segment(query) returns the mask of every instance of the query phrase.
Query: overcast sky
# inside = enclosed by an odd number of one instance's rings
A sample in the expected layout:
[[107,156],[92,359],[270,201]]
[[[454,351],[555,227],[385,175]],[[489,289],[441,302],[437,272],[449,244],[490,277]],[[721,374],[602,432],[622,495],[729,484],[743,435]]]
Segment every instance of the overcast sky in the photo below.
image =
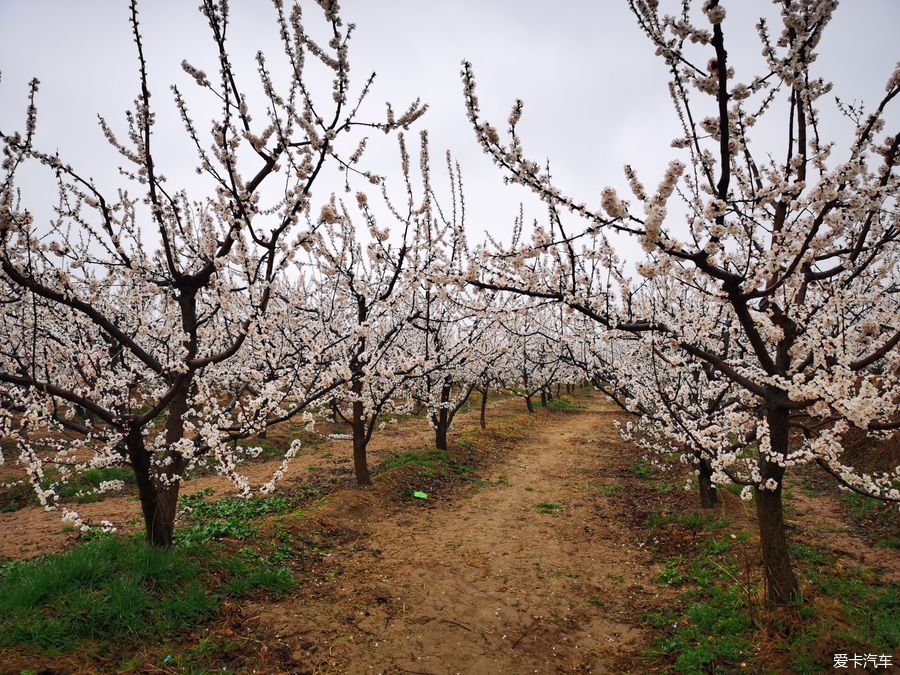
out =
[[[351,44],[351,73],[358,88],[371,70],[378,73],[368,107],[369,117],[383,119],[384,100],[402,109],[418,95],[431,106],[417,128],[428,127],[438,169],[443,151],[450,148],[463,167],[471,239],[486,229],[501,235],[506,233],[523,199],[531,217],[544,215],[521,188],[503,186],[500,173],[482,153],[465,116],[459,72],[462,58],[474,63],[484,115],[502,129],[514,98],[526,101],[522,130],[527,155],[539,161],[549,158],[560,185],[578,199],[597,206],[603,185],[623,185],[621,165],[632,163],[647,187],[655,186],[674,154],[668,143],[678,132],[666,89],[666,71],[629,12],[625,0],[562,1],[532,0],[343,0],[343,17],[359,27]],[[108,188],[117,184],[117,157],[109,150],[95,121],[98,113],[106,116],[124,136],[124,112],[137,92],[136,63],[125,0],[0,0],[0,130],[21,129],[28,78],[40,78],[38,147],[54,151]],[[210,103],[179,68],[183,58],[213,74],[215,53],[196,0],[157,0],[141,2],[142,19],[164,172],[173,183],[191,187],[196,159],[185,142],[168,88],[174,82],[184,89],[202,130],[208,129]],[[875,103],[900,54],[895,36],[900,30],[900,3],[896,0],[843,0],[824,39],[816,71],[835,83],[834,95]],[[274,64],[282,62],[271,4],[265,0],[232,0],[233,25],[230,38],[235,62],[248,92],[258,92],[252,55],[261,48]],[[737,81],[748,81],[760,62],[760,48],[753,25],[760,14],[778,18],[768,0],[730,0],[724,29]],[[379,173],[396,172],[396,149],[382,144],[374,147],[367,164]],[[847,139],[847,122],[830,112],[833,98],[822,103],[827,138]],[[758,130],[756,140],[782,156],[783,124]],[[39,200],[53,197],[35,182],[25,204],[40,213]],[[317,7],[306,2],[306,22],[314,33],[323,24]],[[342,185],[334,183],[316,188],[317,201]],[[323,80],[320,90],[326,101],[331,87]],[[252,106],[259,122],[264,118],[261,106]]]

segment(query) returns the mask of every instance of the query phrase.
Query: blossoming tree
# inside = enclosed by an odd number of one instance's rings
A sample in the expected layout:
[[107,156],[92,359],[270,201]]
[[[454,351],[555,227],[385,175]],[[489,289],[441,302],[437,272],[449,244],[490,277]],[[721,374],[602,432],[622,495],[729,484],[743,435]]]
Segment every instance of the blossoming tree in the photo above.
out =
[[[342,22],[336,2],[318,2],[330,39],[326,46],[318,45],[305,30],[299,5],[287,16],[280,0],[273,3],[289,77],[283,87],[276,84],[262,51],[257,56],[259,84],[268,104],[258,121],[251,116],[249,100],[229,56],[227,37],[232,29],[227,3],[204,0],[199,8],[209,25],[217,70],[214,79],[185,61],[183,69],[220,106],[208,140],[203,139],[180,88],[171,87],[202,180],[210,185],[208,196],[198,199],[168,183],[158,160],[150,82],[136,0],[131,0],[130,19],[138,58],[138,92],[122,138],[103,117],[99,126],[122,162],[122,186],[111,194],[59,156],[41,151],[35,141],[37,81],[32,81],[24,133],[1,133],[4,157],[0,193],[0,287],[4,328],[21,337],[4,344],[0,360],[0,380],[7,419],[19,424],[20,455],[44,504],[57,503],[42,481],[43,465],[50,460],[66,474],[88,466],[128,465],[134,470],[149,542],[162,547],[171,545],[180,480],[200,457],[213,457],[220,470],[236,479],[243,492],[250,488],[233,468],[240,457],[229,442],[299,410],[332,387],[333,370],[304,351],[305,342],[319,337],[301,325],[289,340],[277,330],[291,310],[273,297],[298,249],[314,245],[314,229],[300,226],[309,206],[311,188],[327,163],[354,170],[364,145],[344,154],[341,142],[363,125],[355,118],[372,78],[361,87],[358,101],[350,99],[348,44],[354,25]],[[16,177],[28,164],[43,165],[58,184],[58,201],[48,222],[36,221]],[[320,98],[310,90],[303,70],[308,59],[320,62],[332,75],[332,91]],[[387,132],[409,125],[424,109],[416,103],[399,118],[388,108],[387,122],[364,125]],[[275,367],[283,358],[296,368]]]
[[[683,131],[672,143],[684,159],[672,161],[658,187],[650,194],[630,167],[625,168],[634,202],[623,201],[612,188],[604,189],[597,209],[562,192],[546,169],[526,156],[517,129],[523,105],[517,101],[509,118],[509,141],[481,117],[471,65],[464,64],[463,79],[468,113],[480,143],[511,180],[534,191],[549,205],[555,230],[517,251],[519,260],[537,254],[558,257],[560,274],[552,278],[534,275],[528,266],[509,265],[510,253],[485,257],[476,284],[561,301],[607,327],[632,332],[654,332],[692,361],[702,361],[753,400],[762,412],[754,427],[753,489],[769,600],[785,604],[797,596],[798,586],[789,557],[783,517],[782,486],[786,471],[799,464],[817,464],[847,488],[887,500],[900,500],[895,484],[899,472],[865,473],[842,460],[842,438],[852,429],[875,437],[900,425],[897,416],[900,329],[897,325],[898,228],[896,163],[900,133],[883,133],[885,109],[900,92],[900,69],[889,76],[885,94],[869,112],[842,105],[853,126],[853,141],[841,151],[826,141],[817,105],[831,87],[813,72],[817,48],[836,5],[832,0],[807,0],[782,4],[779,36],[773,40],[767,20],[757,25],[765,60],[759,73],[738,82],[726,48],[725,10],[717,0],[705,1],[700,14],[686,1],[672,15],[662,14],[658,2],[635,0],[630,4],[638,23],[668,67],[673,105]],[[634,237],[647,252],[637,271],[648,277],[668,276],[704,295],[701,310],[672,311],[664,320],[638,315],[621,294],[613,304],[604,279],[592,267],[607,255],[606,230]],[[711,317],[725,310],[734,336],[750,350],[739,358],[694,337],[714,327]],[[765,117],[780,113],[775,101],[782,100],[788,139],[777,154],[753,139],[754,127]],[[568,237],[560,214],[567,211],[586,222],[585,230]],[[719,422],[728,426],[738,421],[725,414]],[[675,198],[681,217],[669,216]]]

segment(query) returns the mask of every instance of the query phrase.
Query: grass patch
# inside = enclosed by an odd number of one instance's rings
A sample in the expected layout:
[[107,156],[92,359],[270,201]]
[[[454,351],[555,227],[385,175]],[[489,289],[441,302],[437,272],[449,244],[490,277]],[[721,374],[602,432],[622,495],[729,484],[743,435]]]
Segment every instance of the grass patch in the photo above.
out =
[[463,480],[473,482],[478,482],[474,467],[464,462],[458,461],[450,457],[447,451],[434,449],[425,451],[400,453],[385,459],[382,465],[385,470],[394,470],[404,466],[411,465],[419,467],[418,475],[424,477],[443,477],[454,474]]
[[559,398],[554,398],[546,404],[553,409],[563,411],[574,411],[587,409],[587,405],[573,403],[565,399]]
[[690,512],[674,514],[664,512],[660,513],[653,513],[649,515],[646,522],[646,527],[655,528],[663,527],[670,524],[675,524],[697,530],[719,530],[727,527],[732,523],[729,519],[710,513],[702,513]]
[[865,520],[877,516],[884,504],[879,500],[853,492],[841,491],[839,494],[841,500],[847,507],[851,516],[856,520]]
[[824,555],[814,548],[799,542],[790,542],[789,549],[792,556],[797,560],[802,560],[815,565],[823,565],[829,562]]
[[70,498],[79,503],[85,503],[102,500],[106,494],[94,492],[102,482],[115,481],[121,481],[127,485],[135,484],[134,473],[130,467],[106,467],[87,469],[73,476],[68,482],[53,486],[61,498]]
[[595,487],[599,493],[605,496],[615,496],[624,493],[624,486],[617,484],[599,484]]
[[687,556],[668,557],[655,582],[678,589],[681,611],[659,610],[645,617],[657,636],[647,655],[660,660],[659,670],[690,673],[728,673],[748,669],[752,672],[831,673],[833,652],[892,653],[900,642],[900,625],[896,620],[900,591],[895,585],[884,584],[872,570],[835,565],[833,555],[800,542],[789,544],[806,597],[793,609],[774,611],[760,604],[760,589],[756,580],[743,581],[735,543],[749,538],[739,535],[733,540],[708,537]]
[[106,534],[61,553],[31,560],[7,563],[0,568],[0,647],[26,646],[53,653],[68,651],[87,641],[100,641],[116,648],[150,638],[157,640],[173,635],[180,629],[197,625],[211,618],[224,598],[258,591],[283,592],[294,584],[291,570],[278,566],[274,561],[245,549],[234,555],[227,555],[218,545],[188,543],[166,551],[149,546],[137,537],[124,538]]
[[644,460],[639,460],[634,462],[632,466],[629,468],[629,472],[636,478],[646,479],[650,477],[651,472],[649,463]]
[[665,657],[675,672],[704,673],[732,672],[729,667],[746,660],[752,653],[753,626],[746,608],[746,599],[741,589],[733,584],[733,575],[736,569],[730,559],[721,563],[702,557],[688,561],[679,556],[666,560],[664,569],[657,577],[657,583],[684,588],[680,598],[686,609],[681,617],[667,610],[647,616],[648,622],[663,633],[649,651],[652,655]]
[[706,554],[713,556],[720,555],[732,549],[732,543],[723,539],[711,539],[706,545],[705,550]]
[[562,505],[556,503],[548,502],[541,502],[535,505],[535,507],[540,513],[547,515],[553,515],[562,509]]
[[183,544],[195,544],[224,538],[245,539],[255,536],[258,532],[257,527],[250,521],[267,515],[283,513],[291,509],[291,503],[283,497],[230,497],[212,501],[205,501],[208,491],[202,491],[181,498],[182,509],[188,513],[194,524],[177,528],[175,532],[175,542]]
[[432,471],[445,468],[450,460],[447,451],[437,450],[432,450],[417,452],[412,451],[397,454],[384,459],[383,466],[385,470],[393,470],[406,465],[412,464]]

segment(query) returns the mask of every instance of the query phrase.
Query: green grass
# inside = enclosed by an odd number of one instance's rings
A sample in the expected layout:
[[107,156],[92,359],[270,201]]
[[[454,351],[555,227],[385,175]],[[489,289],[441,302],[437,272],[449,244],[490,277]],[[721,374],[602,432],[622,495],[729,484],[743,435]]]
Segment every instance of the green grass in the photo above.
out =
[[3,486],[7,489],[0,500],[0,512],[13,512],[18,510],[24,506],[38,505],[39,503],[33,487],[26,479],[11,485],[12,481]]
[[732,561],[717,562],[703,556],[689,561],[679,556],[665,560],[665,568],[657,577],[657,583],[682,588],[681,600],[685,610],[682,616],[668,610],[648,614],[647,621],[662,634],[650,650],[649,654],[665,657],[672,665],[675,672],[698,673],[732,672],[729,667],[746,660],[752,653],[753,626],[748,615],[745,597],[740,588],[732,582],[736,569]]
[[246,546],[234,553],[215,540],[225,537],[244,541],[259,534],[257,519],[272,514],[283,514],[294,507],[284,497],[228,498],[208,502],[209,489],[182,498],[182,507],[188,507],[190,524],[176,529],[176,545],[168,551],[147,546],[140,538],[95,533],[80,539],[81,543],[65,552],[25,561],[12,561],[0,564],[0,649],[25,646],[50,653],[66,652],[90,642],[93,651],[112,654],[151,638],[155,641],[174,639],[180,629],[196,626],[213,618],[224,599],[248,595],[284,593],[294,585],[293,571],[285,564],[297,556],[291,536],[275,523],[273,540],[252,542],[268,553],[259,553]]
[[433,450],[403,452],[384,459],[383,466],[385,470],[394,470],[404,466],[411,465],[419,467],[418,475],[425,477],[446,476],[453,474],[466,481],[478,483],[478,478],[475,473],[475,468],[465,463],[451,458],[446,451],[431,449]]
[[220,598],[205,587],[198,559],[210,556],[207,552],[195,548],[193,555],[180,550],[162,551],[148,546],[139,540],[105,537],[81,545],[67,552],[37,560],[5,566],[0,580],[0,647],[25,645],[52,652],[67,651],[85,640],[98,639],[119,642],[170,633],[182,627],[194,625],[212,616]]
[[823,565],[830,561],[824,555],[814,548],[799,542],[789,542],[789,551],[795,560],[803,560],[814,565]]
[[293,573],[276,559],[243,548],[235,554],[227,554],[221,546],[189,539],[167,551],[146,545],[140,538],[103,535],[61,553],[25,561],[13,561],[0,566],[0,648],[26,646],[52,653],[68,651],[87,641],[97,641],[118,647],[150,638],[158,640],[173,636],[182,628],[195,626],[213,617],[223,599],[259,592],[282,593],[293,587]]
[[690,512],[673,514],[664,512],[662,513],[653,513],[649,515],[646,522],[646,526],[652,528],[662,527],[671,524],[676,524],[698,530],[717,530],[726,528],[732,523],[729,519],[710,513],[702,513]]
[[410,464],[432,470],[440,469],[446,467],[449,461],[448,452],[434,449],[425,451],[417,452],[412,451],[397,454],[384,459],[383,466],[385,470],[393,470],[406,465]]
[[624,487],[619,484],[599,484],[595,487],[599,493],[605,496],[615,496],[624,493]]
[[548,407],[558,410],[565,411],[573,411],[586,409],[587,405],[573,403],[565,399],[559,398],[555,398],[548,402]]
[[650,477],[650,464],[644,460],[638,460],[630,467],[629,471],[634,477],[645,479]]
[[290,501],[282,497],[252,497],[248,498],[232,497],[211,501],[205,501],[206,492],[202,491],[182,498],[181,507],[190,514],[193,524],[176,528],[175,533],[176,542],[184,544],[206,542],[223,538],[246,539],[255,536],[259,531],[251,521],[266,515],[283,513],[291,509]]
[[94,492],[101,482],[116,480],[123,481],[126,485],[135,484],[135,475],[130,467],[89,468],[75,476],[68,482],[58,486],[56,489],[61,498],[71,498],[80,503],[84,503],[102,500],[107,495]]
[[863,644],[868,643],[880,650],[889,652],[900,643],[900,625],[897,621],[897,610],[900,605],[900,589],[897,585],[887,584],[882,585],[870,572],[861,568],[857,568],[849,571],[847,575],[823,575],[819,577],[822,595],[837,598],[846,612],[851,625],[845,632],[851,642]]
[[708,555],[714,556],[722,554],[729,551],[733,546],[731,542],[723,539],[712,539],[706,544],[705,551]]
[[547,515],[553,515],[562,509],[562,505],[556,503],[548,502],[541,502],[535,505],[535,507],[540,513]]
[[[752,672],[776,672],[759,664],[775,663],[787,673],[832,673],[832,663],[821,655],[830,649],[872,653],[892,653],[900,642],[900,626],[895,618],[900,603],[900,591],[896,586],[884,583],[870,569],[834,566],[834,555],[802,543],[792,542],[790,547],[806,596],[791,614],[794,618],[783,624],[784,615],[766,613],[765,608],[758,605],[759,589],[755,582],[743,581],[733,542],[727,539],[709,537],[689,556],[674,556],[664,560],[664,566],[655,579],[656,583],[678,589],[681,610],[657,610],[644,618],[654,629],[656,640],[646,654],[665,661],[667,671],[691,673],[731,673],[749,665]],[[747,537],[738,535],[734,541],[746,541]],[[781,640],[773,645],[772,636]]]

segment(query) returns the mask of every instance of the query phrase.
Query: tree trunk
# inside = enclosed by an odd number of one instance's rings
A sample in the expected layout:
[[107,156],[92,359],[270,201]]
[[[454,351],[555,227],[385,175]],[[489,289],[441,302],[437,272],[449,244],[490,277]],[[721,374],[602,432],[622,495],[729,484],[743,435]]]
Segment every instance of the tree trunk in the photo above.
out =
[[166,487],[158,488],[152,477],[149,456],[145,449],[140,429],[128,433],[126,441],[129,456],[135,476],[145,525],[145,535],[147,542],[156,547],[163,548],[170,548],[173,541],[174,525],[180,481],[175,481]]
[[547,393],[545,388],[541,388],[540,393],[540,400],[542,408],[547,406]]
[[699,492],[701,507],[705,509],[710,509],[718,507],[721,504],[716,487],[712,484],[712,467],[708,460],[701,458],[698,465],[699,473]]
[[332,423],[337,424],[339,420],[339,409],[338,402],[333,397],[330,402],[330,407],[331,413]]
[[[790,604],[799,598],[799,586],[793,571],[789,554],[784,522],[782,496],[782,481],[785,471],[783,467],[760,458],[760,472],[763,484],[770,479],[776,480],[777,486],[775,490],[755,488],[754,492],[763,561],[766,579],[766,597],[770,603],[781,605]],[[777,456],[785,456],[788,448],[788,409],[772,408],[767,413],[767,422],[770,434],[772,452]]]
[[157,491],[151,488],[149,494],[139,488],[145,525],[146,539],[151,545],[161,548],[171,548],[173,541],[175,516],[177,512],[177,503],[180,486],[180,482],[176,482]]
[[528,412],[533,413],[534,409],[531,398],[531,397],[527,395],[523,398],[525,398],[526,405]]
[[[151,464],[151,455],[146,451],[141,428],[132,428],[126,436],[126,445],[136,480],[145,526],[145,537],[149,544],[161,548],[168,548],[172,546],[180,483],[186,462],[178,452],[169,452],[163,475],[156,475]],[[192,374],[177,379],[177,388],[168,407],[165,425],[165,442],[170,449],[184,437],[185,417],[189,409],[188,402],[189,394],[192,384]],[[192,297],[182,300],[183,322],[186,331],[190,331],[195,324],[195,308]]]
[[355,477],[358,485],[371,485],[372,483],[370,474],[367,463],[367,437],[365,420],[363,414],[363,403],[358,400],[354,400],[352,407],[353,456]]
[[450,402],[452,390],[452,384],[445,380],[441,387],[440,400],[441,406],[437,415],[433,416],[436,436],[435,445],[438,450],[448,451],[447,438],[448,431],[452,420],[450,408]]
[[484,387],[481,391],[480,421],[480,426],[481,430],[486,429],[486,410],[488,399],[488,387]]
[[447,431],[446,425],[439,422],[435,430],[435,445],[438,450],[447,451],[448,449]]

